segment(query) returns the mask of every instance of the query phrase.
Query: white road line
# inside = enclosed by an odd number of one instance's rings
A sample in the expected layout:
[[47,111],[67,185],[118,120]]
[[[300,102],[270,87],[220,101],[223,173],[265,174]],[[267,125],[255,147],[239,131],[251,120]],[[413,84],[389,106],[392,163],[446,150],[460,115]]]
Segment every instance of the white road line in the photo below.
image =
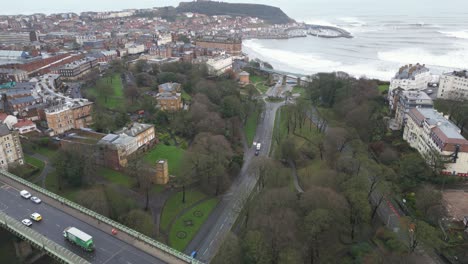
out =
[[208,248],[206,248],[202,255],[205,255],[208,250]]
[[220,230],[223,229],[224,223],[226,221],[224,221],[220,228]]

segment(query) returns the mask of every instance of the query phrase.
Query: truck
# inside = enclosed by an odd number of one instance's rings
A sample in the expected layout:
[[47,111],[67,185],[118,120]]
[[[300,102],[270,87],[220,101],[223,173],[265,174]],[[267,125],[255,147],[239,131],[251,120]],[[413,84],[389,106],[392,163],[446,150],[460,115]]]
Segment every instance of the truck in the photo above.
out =
[[80,230],[74,227],[67,227],[63,232],[63,236],[70,242],[79,246],[85,250],[90,252],[94,250],[94,245],[92,236],[91,236]]

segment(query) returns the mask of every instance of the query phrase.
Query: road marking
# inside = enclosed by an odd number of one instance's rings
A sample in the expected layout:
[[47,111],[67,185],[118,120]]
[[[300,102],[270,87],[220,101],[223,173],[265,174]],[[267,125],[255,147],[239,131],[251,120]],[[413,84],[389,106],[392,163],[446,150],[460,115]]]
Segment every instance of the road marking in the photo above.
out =
[[226,221],[224,221],[220,228],[220,230],[223,229],[224,223]]
[[60,228],[60,225],[56,224],[56,226]]
[[[205,250],[202,255],[205,255],[208,250],[208,248],[206,249]],[[211,244],[210,243],[210,245],[211,245]]]

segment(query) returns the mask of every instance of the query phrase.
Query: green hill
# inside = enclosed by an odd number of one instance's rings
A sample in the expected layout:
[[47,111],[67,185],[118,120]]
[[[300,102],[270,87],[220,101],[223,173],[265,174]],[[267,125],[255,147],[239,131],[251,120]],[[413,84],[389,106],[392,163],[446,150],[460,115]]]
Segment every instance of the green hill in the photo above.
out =
[[270,24],[283,24],[294,21],[286,15],[280,8],[265,5],[255,4],[243,4],[219,2],[205,1],[201,1],[199,2],[181,2],[177,8],[177,12],[188,12],[204,14],[209,16],[218,15],[226,15],[247,17],[247,16],[259,18]]

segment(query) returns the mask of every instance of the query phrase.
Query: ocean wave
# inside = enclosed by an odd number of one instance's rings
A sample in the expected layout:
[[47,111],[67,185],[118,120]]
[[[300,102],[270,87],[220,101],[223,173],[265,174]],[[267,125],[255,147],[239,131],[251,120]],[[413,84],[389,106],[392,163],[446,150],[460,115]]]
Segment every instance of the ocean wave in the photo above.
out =
[[346,23],[350,26],[357,27],[361,27],[365,25],[367,25],[367,23],[360,19],[356,17],[341,17],[337,19]]
[[342,64],[341,62],[325,59],[319,55],[311,53],[301,53],[269,48],[263,46],[256,40],[247,40],[243,42],[244,50],[251,58],[258,58],[262,60],[267,61],[272,64],[275,68],[280,70],[303,74],[312,74],[320,72],[326,72],[343,71],[349,74],[357,77],[366,76],[370,78],[376,78],[382,80],[390,80],[394,73],[398,65],[393,63],[382,63],[378,61],[372,61],[368,63]]
[[450,51],[444,54],[435,54],[423,49],[417,48],[404,48],[388,51],[384,51],[378,52],[378,58],[381,60],[391,62],[397,62],[401,64],[412,63],[416,63],[418,62],[422,64],[433,65],[433,66],[451,68],[466,68],[466,61],[468,61],[468,50],[462,49]]
[[454,38],[463,39],[468,39],[468,31],[461,30],[463,31],[437,31],[440,33],[446,36]]
[[316,25],[327,26],[338,27],[337,25],[325,20],[315,19],[309,19],[302,21],[307,24]]
[[340,62],[324,59],[318,55],[311,53],[302,53],[283,50],[270,48],[267,48],[263,46],[255,40],[247,40],[243,42],[244,49],[245,47],[249,55],[257,56],[268,62],[286,67],[291,71],[306,74],[317,72],[317,71],[326,69],[330,71],[342,64]]

